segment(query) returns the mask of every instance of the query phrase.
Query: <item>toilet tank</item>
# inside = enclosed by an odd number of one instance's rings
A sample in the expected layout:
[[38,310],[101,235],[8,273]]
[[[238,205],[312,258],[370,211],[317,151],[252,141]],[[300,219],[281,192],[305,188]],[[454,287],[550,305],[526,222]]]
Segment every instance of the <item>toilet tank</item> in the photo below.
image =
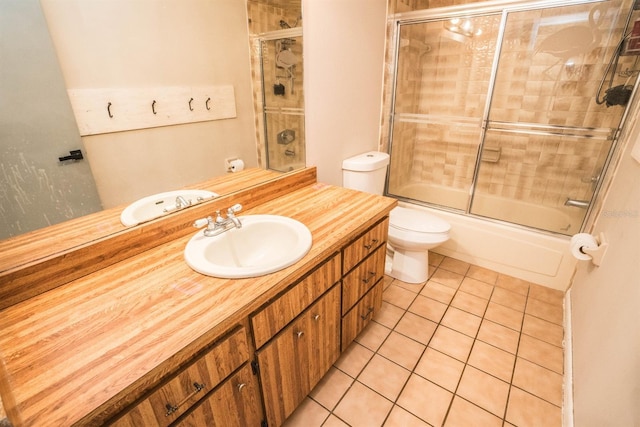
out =
[[343,173],[343,187],[380,195],[383,194],[387,168],[389,161],[389,155],[383,152],[371,151],[344,160],[342,165]]

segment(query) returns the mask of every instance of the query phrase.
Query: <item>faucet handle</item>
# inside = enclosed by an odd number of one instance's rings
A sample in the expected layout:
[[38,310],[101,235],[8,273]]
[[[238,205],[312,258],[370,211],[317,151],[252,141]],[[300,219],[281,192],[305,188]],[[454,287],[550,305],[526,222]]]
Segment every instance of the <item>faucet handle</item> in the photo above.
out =
[[236,204],[227,209],[227,215],[232,215],[242,210],[242,205],[240,204]]
[[201,228],[208,225],[212,220],[211,216],[206,218],[202,218],[197,220],[193,223],[193,227],[197,228]]

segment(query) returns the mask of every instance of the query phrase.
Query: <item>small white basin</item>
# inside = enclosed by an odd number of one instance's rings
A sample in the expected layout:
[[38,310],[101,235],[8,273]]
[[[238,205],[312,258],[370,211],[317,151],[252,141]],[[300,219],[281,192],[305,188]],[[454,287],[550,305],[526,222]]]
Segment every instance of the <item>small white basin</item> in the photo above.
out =
[[175,191],[165,192],[145,197],[134,202],[125,208],[122,212],[120,218],[122,224],[126,226],[133,226],[143,222],[151,220],[175,211],[179,210],[176,205],[176,199],[180,196],[193,205],[218,196],[218,194],[210,191],[202,190],[177,190]]
[[194,235],[188,243],[184,252],[186,262],[194,270],[202,274],[222,278],[244,278],[255,277],[275,272],[293,264],[305,256],[311,247],[312,235],[308,228],[298,221],[287,217],[274,215],[246,215],[237,217],[242,223],[242,228],[233,228],[217,236],[206,237],[203,230]]

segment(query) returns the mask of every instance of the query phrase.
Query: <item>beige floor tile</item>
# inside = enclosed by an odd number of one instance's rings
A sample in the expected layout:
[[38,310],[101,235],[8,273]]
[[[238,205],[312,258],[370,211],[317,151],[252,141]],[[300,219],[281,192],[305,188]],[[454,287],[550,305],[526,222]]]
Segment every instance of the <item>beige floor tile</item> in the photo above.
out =
[[381,426],[391,410],[393,403],[364,385],[356,381],[335,409],[334,414],[352,427],[360,427]]
[[563,379],[562,375],[547,369],[521,358],[518,358],[516,364],[512,385],[543,399],[557,406],[562,406],[563,400]]
[[527,297],[518,293],[510,291],[504,288],[496,287],[492,295],[491,300],[493,302],[513,309],[521,312],[525,312]]
[[335,363],[334,366],[353,378],[357,377],[365,366],[373,356],[374,352],[356,342],[350,344]]
[[553,305],[539,300],[528,298],[527,304],[525,312],[531,315],[553,323],[559,325],[563,325],[563,318],[564,314],[562,306]]
[[441,324],[462,333],[471,337],[475,338],[482,320],[481,318],[472,314],[453,307],[449,307],[441,321]]
[[434,426],[441,426],[453,397],[452,393],[421,377],[415,374],[410,377],[397,402],[398,405],[423,420]]
[[332,413],[322,426],[323,427],[349,427],[349,425],[344,422],[334,415]]
[[376,322],[388,328],[392,329],[404,315],[405,311],[401,308],[391,304],[384,301],[383,300],[380,310],[378,310],[373,319]]
[[491,302],[488,305],[484,318],[486,319],[502,325],[517,331],[521,331],[523,317],[523,313],[519,311]]
[[520,336],[519,332],[501,325],[497,323],[484,319],[478,332],[477,339],[511,353],[516,355]]
[[393,330],[423,344],[427,345],[432,338],[438,324],[415,314],[408,312],[407,311]]
[[395,404],[385,423],[383,427],[430,427],[427,423]]
[[537,427],[541,426],[548,427],[562,426],[562,415],[561,408],[554,405],[513,386],[510,393],[506,416],[507,421],[519,427]]
[[408,311],[430,320],[437,323],[441,320],[447,308],[447,305],[432,299],[419,295],[418,295],[409,308]]
[[420,283],[412,283],[404,282],[398,279],[395,279],[393,283],[393,284],[409,291],[416,294],[420,292],[424,286],[426,282]]
[[455,289],[430,280],[426,284],[422,290],[420,294],[424,296],[438,301],[445,304],[449,304],[451,301],[456,291]]
[[482,267],[471,265],[466,275],[469,277],[482,281],[491,285],[495,285],[498,277],[498,273],[494,271]]
[[463,334],[440,325],[436,330],[432,339],[429,344],[429,347],[433,348],[452,357],[465,363],[472,347],[474,339]]
[[502,419],[467,401],[457,396],[455,396],[445,423],[445,427],[502,427]]
[[448,257],[445,257],[443,261],[440,263],[439,268],[443,269],[459,274],[465,275],[470,267],[469,263],[456,259]]
[[399,365],[409,370],[413,370],[424,351],[426,346],[414,340],[394,331],[393,330],[378,351],[379,354]]
[[472,403],[484,409],[501,418],[503,417],[509,392],[509,384],[468,365],[465,369],[457,391],[457,394]]
[[311,392],[310,397],[324,407],[330,410],[333,410],[339,401],[341,399],[352,384],[354,380],[353,378],[333,366]]
[[563,306],[565,293],[559,290],[554,289],[539,285],[535,284],[531,284],[530,287],[529,298],[533,298],[553,305],[561,307]]
[[483,316],[486,310],[488,302],[487,300],[467,293],[462,291],[458,291],[451,302],[451,306],[455,307],[473,314],[477,316]]
[[395,279],[393,277],[386,275],[384,275],[383,278],[383,290],[385,290],[392,284]]
[[444,285],[452,288],[457,289],[464,279],[464,275],[456,273],[440,268],[438,268],[431,277],[430,280]]
[[468,277],[465,277],[458,290],[489,300],[494,288],[494,286],[488,284],[476,279]]
[[496,377],[506,382],[510,382],[512,377],[515,360],[515,355],[488,344],[481,341],[476,341],[474,345],[467,363],[472,366]]
[[283,427],[320,427],[329,416],[329,411],[309,398],[306,398],[288,418],[283,425]]
[[522,333],[536,338],[559,347],[563,347],[564,333],[563,327],[536,317],[526,314],[525,313]]
[[427,348],[415,369],[415,373],[423,377],[452,392],[456,390],[464,368],[464,363],[436,350],[432,348]]
[[518,293],[524,295],[528,295],[530,283],[527,281],[498,273],[498,277],[496,281],[496,286]]
[[381,356],[376,354],[362,372],[357,380],[391,401],[395,401],[403,388],[411,372],[408,370]]
[[433,266],[438,267],[441,263],[444,260],[445,256],[440,254],[433,251],[429,251],[428,256],[428,262],[430,266]]
[[406,309],[411,305],[417,294],[407,290],[395,285],[396,284],[391,284],[383,293],[383,300],[387,302],[403,309]]
[[563,374],[563,349],[524,334],[521,337],[517,355],[534,363],[551,370],[559,374]]
[[377,351],[392,330],[376,322],[370,322],[363,330],[355,339],[355,341],[368,348],[373,351]]

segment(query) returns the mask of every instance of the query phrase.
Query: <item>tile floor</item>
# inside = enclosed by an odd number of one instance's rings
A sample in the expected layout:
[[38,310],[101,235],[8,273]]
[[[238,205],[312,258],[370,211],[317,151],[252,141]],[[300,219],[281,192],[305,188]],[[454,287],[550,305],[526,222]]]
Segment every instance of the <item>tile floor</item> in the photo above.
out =
[[413,285],[386,277],[382,310],[349,347],[286,423],[286,427],[341,426],[448,426],[539,426],[550,427],[562,425],[563,343],[563,293],[507,276],[454,259],[430,253],[431,277],[425,284]]

